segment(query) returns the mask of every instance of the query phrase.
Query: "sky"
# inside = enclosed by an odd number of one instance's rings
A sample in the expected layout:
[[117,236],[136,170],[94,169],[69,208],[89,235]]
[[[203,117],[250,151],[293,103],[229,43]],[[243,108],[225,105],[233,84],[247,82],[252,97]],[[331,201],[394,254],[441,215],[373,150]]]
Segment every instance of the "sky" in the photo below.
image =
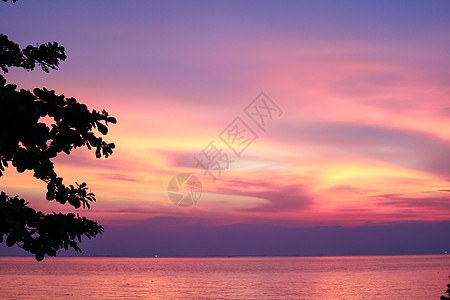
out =
[[[86,104],[91,109],[105,109],[119,121],[111,127],[106,139],[117,144],[113,156],[107,159],[96,159],[94,153],[82,148],[54,159],[56,172],[68,183],[85,182],[98,198],[90,210],[76,210],[45,200],[46,183],[34,179],[30,171],[20,174],[10,167],[0,179],[0,190],[26,199],[32,207],[44,211],[76,212],[100,222],[106,229],[104,236],[84,244],[95,255],[194,255],[241,255],[439,253],[450,248],[450,51],[450,3],[446,1],[246,1],[31,1],[21,0],[16,3],[1,4],[0,31],[22,46],[55,41],[64,46],[68,57],[59,70],[50,72],[14,70],[5,75],[7,81],[26,89],[45,87]],[[179,207],[168,198],[168,183],[179,173],[193,174],[201,181],[202,195],[192,207]],[[230,161],[214,179],[195,161],[211,143]],[[225,142],[236,119],[255,138],[237,155]],[[261,100],[261,91],[266,102],[275,108],[261,128],[244,110]],[[360,242],[376,234],[380,240]],[[334,250],[325,249],[328,240]],[[216,246],[208,250],[213,239]],[[11,253],[3,247],[0,253]]]

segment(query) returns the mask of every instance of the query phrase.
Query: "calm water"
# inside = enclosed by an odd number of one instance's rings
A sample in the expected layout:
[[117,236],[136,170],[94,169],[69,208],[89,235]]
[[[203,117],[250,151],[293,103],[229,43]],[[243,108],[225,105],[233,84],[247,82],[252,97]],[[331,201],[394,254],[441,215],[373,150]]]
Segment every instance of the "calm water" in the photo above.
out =
[[254,258],[57,258],[47,258],[42,262],[36,262],[32,258],[0,257],[0,299],[52,299],[63,298],[86,299],[146,298],[155,299],[209,299],[364,299],[424,299],[438,299],[446,289],[446,284],[450,282],[450,255],[430,256],[330,257],[302,258],[298,257]]

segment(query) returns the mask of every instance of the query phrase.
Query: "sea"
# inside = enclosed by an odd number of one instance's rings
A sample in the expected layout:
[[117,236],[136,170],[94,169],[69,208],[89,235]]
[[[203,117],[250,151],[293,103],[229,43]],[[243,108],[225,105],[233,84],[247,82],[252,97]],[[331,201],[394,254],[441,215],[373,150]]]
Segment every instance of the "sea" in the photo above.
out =
[[418,256],[368,256],[346,257],[250,257],[172,258],[159,257],[143,258],[109,257],[56,257],[37,262],[31,257],[0,257],[0,299],[251,299],[422,299],[439,299],[445,292],[450,281],[450,255],[420,255]]

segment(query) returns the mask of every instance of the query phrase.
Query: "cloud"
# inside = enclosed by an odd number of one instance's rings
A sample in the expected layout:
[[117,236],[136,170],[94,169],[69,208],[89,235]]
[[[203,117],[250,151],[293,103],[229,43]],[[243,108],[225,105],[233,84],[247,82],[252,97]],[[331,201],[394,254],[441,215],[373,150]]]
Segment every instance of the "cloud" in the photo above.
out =
[[379,204],[386,206],[391,206],[401,208],[409,208],[415,211],[423,213],[423,210],[429,210],[441,212],[446,215],[450,208],[450,195],[443,192],[437,191],[430,191],[426,192],[412,194],[384,194],[378,195],[371,197]]
[[114,169],[116,170],[120,168],[119,163],[117,159],[113,159],[113,155],[106,160],[104,159],[99,159],[95,157],[94,151],[90,151],[86,149],[76,149],[69,154],[61,153],[56,157],[52,161],[54,162],[55,166],[64,165],[78,167],[83,167],[99,169],[105,169],[110,170]]
[[427,172],[441,177],[446,180],[450,180],[450,143],[426,132],[407,129],[386,127],[374,125],[365,125],[337,122],[294,122],[296,123],[285,124],[279,128],[278,135],[279,139],[291,144],[296,144],[304,148],[311,147],[313,152],[315,146],[321,146],[328,153],[351,157],[363,157],[391,163],[404,167]]
[[198,154],[196,152],[186,151],[173,151],[168,150],[164,151],[160,151],[169,161],[170,165],[173,166],[183,168],[194,168],[196,163],[194,159],[194,154]]
[[302,184],[290,185],[280,184],[276,182],[269,182],[265,180],[258,181],[256,180],[247,180],[231,179],[216,190],[221,193],[259,198],[265,200],[264,202],[256,206],[250,208],[240,209],[240,211],[249,212],[262,212],[275,213],[287,211],[295,211],[308,209],[314,201],[312,196]]
[[446,107],[439,109],[438,112],[439,113],[445,116],[446,117],[450,116],[450,107]]
[[375,192],[377,190],[371,189],[364,189],[362,188],[344,184],[339,184],[328,188],[325,190],[334,193],[354,194],[361,195],[366,195],[366,194]]
[[245,209],[242,211],[261,212],[268,212],[272,213],[289,211],[302,210],[309,208],[313,202],[312,196],[307,193],[305,189],[300,186],[278,186],[274,189],[264,191],[252,192],[239,192],[240,195],[250,196],[260,198],[268,201],[268,202],[253,208]]
[[142,182],[142,180],[131,177],[123,174],[115,173],[113,174],[102,174],[102,176],[103,178],[115,180],[129,182]]

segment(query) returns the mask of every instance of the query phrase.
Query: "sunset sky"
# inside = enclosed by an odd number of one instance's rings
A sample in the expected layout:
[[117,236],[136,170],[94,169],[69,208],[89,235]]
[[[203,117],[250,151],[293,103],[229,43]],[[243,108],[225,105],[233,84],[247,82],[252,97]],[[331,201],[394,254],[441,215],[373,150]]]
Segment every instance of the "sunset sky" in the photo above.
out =
[[[250,224],[266,224],[305,229],[320,226],[341,226],[348,228],[416,221],[435,224],[450,220],[450,1],[98,1],[21,1],[1,5],[0,13],[1,32],[22,46],[55,41],[65,47],[68,58],[56,72],[12,70],[4,77],[21,88],[45,87],[86,104],[91,109],[105,109],[119,121],[111,127],[106,140],[117,144],[113,157],[96,160],[94,152],[79,148],[68,156],[62,153],[54,160],[56,172],[69,184],[85,181],[98,198],[91,209],[78,212],[118,231],[128,228],[128,235],[133,236],[133,229],[158,224],[160,232],[168,232],[180,224],[194,224],[212,236],[217,228]],[[73,211],[70,207],[45,200],[46,183],[33,178],[31,170],[21,174],[11,167],[0,179],[0,190],[27,200],[33,208],[47,211]],[[200,176],[203,188],[201,197],[193,207],[178,207],[169,200],[166,188],[173,175],[185,172]],[[212,141],[234,160],[215,182],[208,181],[194,159]],[[259,137],[238,157],[217,137],[236,117],[240,117]],[[244,108],[263,91],[283,112],[267,122],[264,132],[245,115]]]

